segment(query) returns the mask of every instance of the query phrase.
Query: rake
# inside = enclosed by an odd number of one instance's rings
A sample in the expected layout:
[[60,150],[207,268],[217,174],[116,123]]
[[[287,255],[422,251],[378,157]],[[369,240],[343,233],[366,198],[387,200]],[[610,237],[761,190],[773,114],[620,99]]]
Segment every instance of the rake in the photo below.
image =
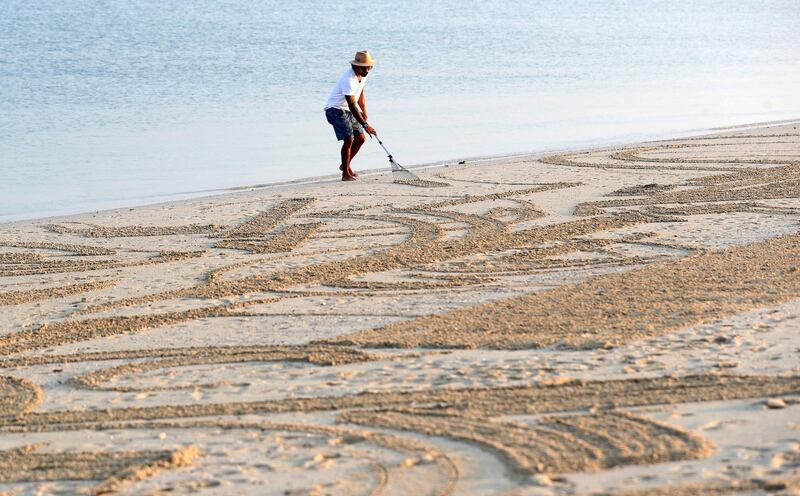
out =
[[391,167],[392,172],[403,180],[409,180],[418,181],[421,179],[394,160],[393,156],[381,140],[376,133],[375,138],[388,156]]

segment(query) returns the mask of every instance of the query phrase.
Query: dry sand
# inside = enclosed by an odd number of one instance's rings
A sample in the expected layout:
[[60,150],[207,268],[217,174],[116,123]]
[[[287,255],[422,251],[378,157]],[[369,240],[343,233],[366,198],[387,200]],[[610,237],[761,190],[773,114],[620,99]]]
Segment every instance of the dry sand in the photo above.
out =
[[0,225],[0,494],[163,494],[586,494],[798,494],[800,482],[800,123],[782,123],[663,142],[444,166],[416,171],[421,180],[393,180],[391,173],[363,174],[358,181],[283,185],[173,203]]

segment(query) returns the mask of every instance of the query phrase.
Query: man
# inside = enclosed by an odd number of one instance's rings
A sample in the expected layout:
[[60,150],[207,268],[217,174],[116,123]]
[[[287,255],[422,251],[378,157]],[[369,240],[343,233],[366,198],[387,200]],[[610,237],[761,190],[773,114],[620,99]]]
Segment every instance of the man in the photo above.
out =
[[364,91],[367,76],[376,62],[367,50],[357,52],[354,59],[350,62],[351,68],[344,72],[338,80],[329,97],[325,109],[326,119],[333,126],[337,140],[343,141],[341,152],[341,164],[339,168],[342,172],[342,181],[354,181],[358,175],[350,167],[351,162],[365,141],[364,131],[374,137],[377,131],[367,123],[367,114]]

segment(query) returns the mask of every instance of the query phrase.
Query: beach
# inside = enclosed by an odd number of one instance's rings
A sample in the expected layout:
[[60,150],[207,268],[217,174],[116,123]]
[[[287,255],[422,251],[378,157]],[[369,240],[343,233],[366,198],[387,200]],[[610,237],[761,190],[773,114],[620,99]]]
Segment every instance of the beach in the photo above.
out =
[[573,494],[797,494],[800,485],[800,120],[710,130],[705,134],[632,144],[462,162],[412,169],[418,180],[384,170],[365,172],[352,183],[323,179],[243,189],[227,194],[0,225],[0,494],[380,494],[528,495]]
[[[282,182],[330,174],[338,165],[339,146],[323,111],[333,86],[357,50],[368,49],[378,62],[365,89],[370,120],[398,161],[406,166],[483,157],[602,146],[676,137],[714,127],[798,118],[800,114],[800,11],[793,0],[736,3],[702,0],[674,5],[657,0],[617,0],[613,3],[506,0],[463,5],[459,0],[391,2],[358,0],[333,7],[327,2],[226,2],[198,0],[191,7],[148,0],[99,2],[7,0],[0,5],[0,115],[0,172],[0,223],[209,196],[238,186]],[[372,141],[358,153],[369,169],[385,163],[383,151]],[[343,21],[353,12],[368,12],[368,27]]]

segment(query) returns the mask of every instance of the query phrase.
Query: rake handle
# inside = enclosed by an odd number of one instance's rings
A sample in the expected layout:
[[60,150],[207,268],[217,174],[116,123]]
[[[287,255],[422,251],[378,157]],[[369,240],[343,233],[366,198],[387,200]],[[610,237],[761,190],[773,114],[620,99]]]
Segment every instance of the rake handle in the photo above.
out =
[[390,160],[393,158],[392,155],[377,135],[376,133],[375,137],[380,145],[388,156]]

